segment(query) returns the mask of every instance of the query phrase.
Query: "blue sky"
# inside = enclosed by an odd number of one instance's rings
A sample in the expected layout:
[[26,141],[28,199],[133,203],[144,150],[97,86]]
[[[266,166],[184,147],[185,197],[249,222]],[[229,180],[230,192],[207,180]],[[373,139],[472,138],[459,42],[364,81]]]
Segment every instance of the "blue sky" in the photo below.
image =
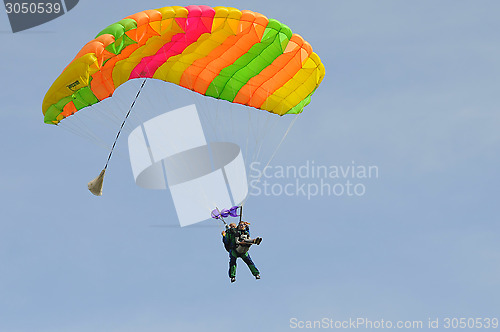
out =
[[[78,50],[104,27],[138,11],[172,5],[161,1],[105,1],[82,0],[72,11],[55,20],[25,32],[11,34],[6,13],[0,21],[2,87],[1,95],[0,238],[0,332],[110,331],[289,331],[291,318],[302,320],[365,318],[375,320],[423,320],[450,317],[499,317],[500,304],[500,231],[498,223],[500,122],[498,91],[500,72],[499,4],[494,1],[255,1],[229,1],[221,5],[256,11],[283,22],[310,42],[326,66],[326,77],[276,155],[273,164],[299,166],[310,160],[319,165],[377,165],[380,177],[360,181],[367,187],[364,196],[252,197],[244,210],[255,234],[264,238],[262,245],[250,251],[263,279],[254,281],[245,265],[239,262],[237,283],[230,284],[227,277],[227,255],[220,241],[220,227],[170,228],[177,217],[168,192],[148,191],[135,186],[127,157],[114,159],[105,183],[105,195],[97,199],[86,190],[86,183],[97,175],[108,152],[62,129],[42,123],[41,102],[49,86]],[[269,179],[284,185],[289,179]]]

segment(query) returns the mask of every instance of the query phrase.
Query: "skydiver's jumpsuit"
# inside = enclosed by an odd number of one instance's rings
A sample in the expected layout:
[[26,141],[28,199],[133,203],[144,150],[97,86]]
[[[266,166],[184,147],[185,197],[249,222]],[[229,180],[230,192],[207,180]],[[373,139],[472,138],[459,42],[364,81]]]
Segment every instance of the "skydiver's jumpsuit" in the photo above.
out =
[[250,241],[250,237],[248,225],[245,230],[241,231],[236,229],[227,229],[226,234],[223,238],[224,244],[230,243],[229,248],[229,277],[232,278],[236,276],[237,258],[241,258],[248,266],[253,276],[256,276],[260,274],[259,271],[253,262],[248,252],[250,245],[245,245],[245,242]]

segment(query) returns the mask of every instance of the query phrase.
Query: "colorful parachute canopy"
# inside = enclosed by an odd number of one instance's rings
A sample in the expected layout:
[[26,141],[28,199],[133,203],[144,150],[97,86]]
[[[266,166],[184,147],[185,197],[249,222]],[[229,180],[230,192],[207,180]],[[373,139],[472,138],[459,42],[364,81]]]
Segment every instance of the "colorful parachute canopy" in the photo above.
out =
[[255,12],[226,7],[190,6],[185,7],[173,6],[137,13],[109,26],[99,33],[96,38],[85,45],[52,85],[44,99],[42,108],[46,123],[54,124],[82,109],[111,96],[119,86],[129,80],[137,78],[153,78],[173,83],[205,95],[265,110],[281,115],[289,113],[300,113],[324,77],[324,67],[318,55],[312,51],[312,47],[297,34],[293,34],[286,25]]

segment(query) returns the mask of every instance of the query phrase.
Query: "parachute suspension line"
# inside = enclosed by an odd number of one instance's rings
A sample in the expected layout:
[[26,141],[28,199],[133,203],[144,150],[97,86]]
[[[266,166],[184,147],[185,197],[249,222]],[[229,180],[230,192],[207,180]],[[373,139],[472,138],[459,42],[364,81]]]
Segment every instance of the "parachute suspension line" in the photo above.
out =
[[[196,106],[197,111],[200,118],[207,117],[207,112],[203,111],[205,107],[198,108],[197,105],[204,102],[204,98],[197,98],[199,94],[191,90],[185,90],[181,95],[183,99],[191,99],[192,103]],[[208,209],[213,209],[213,205],[209,203],[209,196],[206,191],[202,191],[203,198],[199,201]],[[190,173],[194,174],[194,166],[181,158],[180,157],[180,162],[182,165],[182,167],[190,171]],[[170,140],[163,143],[166,144],[165,145],[178,151],[179,150],[179,143],[175,140]],[[160,94],[167,104],[170,111],[174,108],[167,96],[170,94],[164,92],[160,93]],[[149,97],[147,100],[150,104],[150,109],[155,108],[154,103]],[[165,168],[162,168],[166,179],[167,175]],[[165,167],[165,165],[162,160],[163,167]],[[210,121],[207,122],[212,125]],[[189,97],[185,96],[189,94]],[[148,96],[146,93],[146,97]],[[208,107],[205,108],[208,109]]]
[[[260,162],[260,154],[266,137],[268,133],[272,131],[272,130],[276,124],[279,117],[274,117],[272,116],[276,114],[267,113],[266,118],[265,125],[262,131],[262,135],[259,135],[259,137],[257,141],[257,145],[255,149],[254,154],[251,159],[257,162]],[[271,121],[271,117],[276,118]]]
[[[105,150],[109,150],[109,145],[105,143],[102,139],[98,138],[94,133],[89,131],[85,133],[85,127],[81,126],[81,127],[74,125],[73,127],[68,125],[65,122],[64,125],[61,125],[62,121],[61,123],[57,124],[57,126],[70,133],[80,137],[87,140],[91,143]],[[81,119],[77,120],[75,118],[71,121],[75,123],[78,121],[81,121]]]
[[[280,141],[278,145],[275,149],[269,160],[264,168],[266,168],[271,162],[274,158],[278,150],[285,139],[293,126],[298,117],[298,114],[290,124],[285,133]],[[262,177],[263,173],[262,172],[257,181],[258,182],[259,182],[261,177]]]
[[[220,131],[218,127],[219,107],[218,108],[219,105],[218,104],[223,102],[217,101],[216,100],[215,105],[216,103],[215,112],[209,112],[212,113],[216,113],[214,114],[210,114],[211,117],[210,117],[213,122],[213,127],[215,127],[215,133],[214,131],[216,141],[223,141],[222,132],[224,131]],[[218,87],[216,86],[214,86],[218,95],[219,97],[222,91],[219,91]],[[221,132],[221,136],[219,138],[219,132]],[[220,98],[216,98],[219,100],[220,100]],[[215,120],[214,118],[215,115]]]
[[57,125],[62,128],[68,131],[86,139],[88,139],[94,144],[103,147],[107,150],[109,148],[105,142],[101,139],[90,129],[86,123],[86,121],[82,120],[82,117],[85,118],[85,112],[79,113],[74,114],[72,121],[66,122],[68,121],[61,122]]
[[117,141],[128,117],[130,114],[147,80],[147,77],[142,83],[125,117],[118,132],[110,151],[104,168],[98,176],[94,179],[88,183],[88,188],[91,193],[97,196],[102,196],[102,190],[104,177],[108,164],[110,160]]
[[[236,104],[231,101],[229,101],[229,122],[231,129],[231,134],[228,129],[225,131],[227,138],[235,137],[234,132],[236,126],[236,122],[233,118],[233,113],[238,110],[237,109]],[[237,91],[231,86],[229,86],[232,92],[232,100],[234,100],[237,94]],[[227,87],[227,86],[228,85],[224,86]]]
[[[248,116],[247,127],[246,141],[245,146],[245,150],[244,161],[247,168],[250,168],[250,164],[254,161],[253,158],[249,160],[248,154],[250,137],[252,124],[255,120],[252,120],[252,114],[254,112],[249,111],[248,113],[247,111]],[[253,96],[252,94],[250,97],[249,103],[251,103]],[[259,118],[259,114],[253,117],[254,118]],[[242,203],[243,204],[244,200]]]
[[[253,138],[252,142],[253,146],[251,152],[252,156],[248,161],[248,163],[256,162],[260,161],[256,159],[256,158],[260,150],[259,146],[261,147],[265,140],[266,133],[267,123],[270,117],[271,113],[267,111],[266,118],[266,128],[262,128],[261,123],[261,117],[263,117],[262,112],[259,113],[252,117],[249,111],[249,118],[247,138],[247,150],[248,152],[248,146],[250,145],[249,141],[251,134],[253,134]],[[248,154],[246,153],[245,158],[248,158]],[[257,119],[252,121],[252,118]]]
[[[235,122],[233,118],[233,115],[232,108],[229,113],[230,117],[231,129],[231,137],[235,137]],[[232,106],[232,103],[231,104]]]
[[[269,160],[266,165],[263,169],[264,170],[267,168],[275,156],[278,150],[290,131],[298,117],[298,115],[295,116],[295,117],[288,127],[285,133],[281,139],[278,145],[275,149]],[[256,184],[258,184],[264,172],[262,171],[260,175],[255,183]],[[249,196],[247,194],[247,196],[241,204],[241,206],[244,206]]]
[[[249,163],[248,156],[248,149],[250,133],[250,125],[252,120],[251,117],[251,112],[247,112],[248,116],[248,123],[246,139],[245,150],[245,155],[244,159],[246,164]],[[249,167],[249,164],[246,166]]]
[[109,154],[105,165],[104,170],[106,170],[116,144],[118,139],[127,119],[129,116],[141,92],[147,80],[147,77],[142,83],[130,107],[127,113],[126,114],[115,139]]
[[[123,120],[124,113],[122,111],[128,108],[127,104],[130,105],[131,100],[126,101],[121,98],[120,94],[114,94],[113,98],[108,98],[96,106],[95,104],[88,107],[89,110],[84,112],[77,112],[72,115],[70,120],[61,121],[57,126],[70,133],[85,139],[94,145],[104,149],[109,153],[111,148],[109,140],[108,141],[96,134],[97,132],[96,126],[101,126],[115,128],[120,125]],[[132,120],[132,116],[128,118],[128,119],[123,129],[125,130],[130,124]],[[142,82],[140,80],[135,89],[136,92]],[[119,151],[114,151],[115,156]],[[93,127],[92,127],[88,124],[93,124]],[[142,114],[142,112],[136,114]]]
[[[217,138],[216,122],[212,120],[211,112],[210,111],[210,107],[207,107],[207,101],[203,98],[198,98],[196,97],[200,94],[193,91],[195,90],[191,90],[187,93],[192,100],[193,104],[197,105],[202,104],[199,110],[197,106],[197,108],[199,116],[205,118],[204,122],[208,124],[211,128],[212,132],[215,133],[215,134]],[[194,82],[190,76],[189,79],[191,86],[194,86]]]
[[[215,141],[219,141],[218,134],[219,131],[217,127],[217,121],[213,119],[213,113],[214,113],[211,109],[211,107],[205,106],[207,107],[202,107],[203,111],[199,113],[203,114],[207,122],[211,128],[211,132],[215,135]],[[217,101],[215,102],[214,102],[216,110],[217,112],[219,102]],[[203,98],[200,99],[203,100]]]

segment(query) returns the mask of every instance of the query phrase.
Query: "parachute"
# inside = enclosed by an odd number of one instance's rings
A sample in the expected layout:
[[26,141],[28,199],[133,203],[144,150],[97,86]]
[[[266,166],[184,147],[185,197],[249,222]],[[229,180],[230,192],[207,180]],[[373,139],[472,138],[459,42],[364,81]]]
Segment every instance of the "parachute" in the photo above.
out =
[[255,12],[227,7],[191,6],[186,7],[174,6],[139,12],[105,28],[91,41],[85,45],[52,85],[44,97],[42,108],[45,124],[55,124],[88,106],[95,104],[111,96],[118,87],[128,81],[138,78],[152,78],[173,83],[203,95],[245,105],[280,115],[300,113],[310,101],[312,95],[323,79],[325,70],[318,55],[312,51],[312,47],[301,36],[294,34],[286,25]]
[[[270,163],[298,116],[309,103],[325,74],[325,68],[309,43],[284,24],[255,12],[227,7],[192,6],[174,6],[139,12],[107,27],[82,48],[54,82],[44,97],[42,108],[45,123],[52,124],[90,139],[110,150],[105,166],[97,178],[88,183],[88,189],[96,196],[101,196],[104,176],[122,129],[130,133],[128,142],[130,162],[136,185],[149,189],[169,189],[181,226],[189,225],[209,218],[213,208],[233,206],[233,210],[224,210],[222,215],[234,213],[234,206],[243,206],[249,196],[249,186],[258,183],[263,173],[257,171],[264,165],[263,170]],[[100,130],[107,120],[112,122],[111,130]],[[107,136],[103,141],[98,138],[101,134]],[[194,101],[187,105],[186,100],[190,98]],[[113,145],[108,144],[114,136]],[[233,109],[245,110],[236,113]]]

